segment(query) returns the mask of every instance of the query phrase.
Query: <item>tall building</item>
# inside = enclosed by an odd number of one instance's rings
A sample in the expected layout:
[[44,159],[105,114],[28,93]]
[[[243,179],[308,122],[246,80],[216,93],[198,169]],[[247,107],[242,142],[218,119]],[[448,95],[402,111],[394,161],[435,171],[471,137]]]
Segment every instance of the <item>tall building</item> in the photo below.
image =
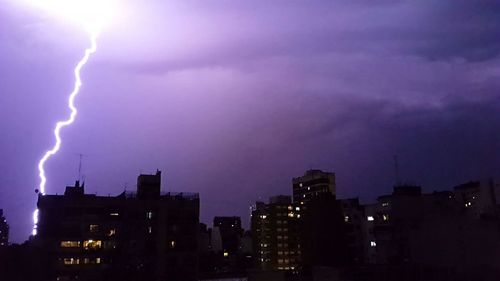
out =
[[75,186],[67,186],[64,195],[40,195],[38,201],[39,217],[38,234],[34,239],[35,243],[49,252],[51,275],[56,280],[176,280],[182,281],[197,280],[199,217],[199,194],[177,193],[161,193],[161,171],[153,175],[139,175],[137,183],[137,193],[123,193],[114,197],[85,194],[84,187],[77,181]]
[[336,194],[335,174],[333,173],[324,172],[320,170],[308,170],[303,176],[292,179],[293,185],[293,203],[303,204],[309,201],[319,195],[327,193],[333,195],[335,198]]
[[4,218],[3,209],[0,209],[0,247],[4,247],[8,246],[9,240],[9,226],[5,217]]
[[252,213],[251,224],[251,229],[253,237],[253,244],[255,259],[259,268],[263,270],[278,270],[291,271],[298,270],[301,264],[301,247],[298,237],[299,233],[297,227],[297,216],[294,211],[295,210],[290,196],[278,196],[271,197],[268,204],[261,202],[257,202]]

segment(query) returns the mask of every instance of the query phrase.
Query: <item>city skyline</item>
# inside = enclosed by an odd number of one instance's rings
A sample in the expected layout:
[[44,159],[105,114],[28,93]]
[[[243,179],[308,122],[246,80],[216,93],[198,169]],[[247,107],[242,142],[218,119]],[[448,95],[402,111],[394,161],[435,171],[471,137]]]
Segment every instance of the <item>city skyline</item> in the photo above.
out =
[[[356,3],[319,1],[312,3],[269,1],[258,3],[242,2],[152,1],[146,5],[132,0],[117,22],[100,36],[100,52],[83,72],[86,83],[78,100],[80,115],[75,125],[64,132],[65,142],[60,153],[48,163],[48,194],[63,194],[65,186],[78,179],[79,154],[83,154],[83,172],[88,192],[106,195],[134,189],[135,176],[141,172],[164,171],[164,191],[199,192],[201,199],[201,221],[208,222],[215,216],[241,216],[248,228],[248,206],[253,202],[279,194],[289,194],[293,178],[314,167],[337,174],[338,198],[360,197],[363,202],[374,201],[378,195],[389,193],[396,181],[393,156],[398,154],[400,175],[403,181],[422,186],[425,191],[445,190],[468,181],[500,176],[500,79],[500,4],[490,0],[478,5],[469,1],[447,1],[437,4],[432,1],[404,2],[389,1]],[[72,69],[88,43],[85,34],[75,27],[18,6],[9,0],[0,0],[0,122],[4,137],[0,138],[1,160],[0,205],[10,225],[11,241],[23,242],[31,232],[31,214],[36,205],[37,161],[52,141],[51,130],[54,122],[66,114],[66,96],[72,84]]]

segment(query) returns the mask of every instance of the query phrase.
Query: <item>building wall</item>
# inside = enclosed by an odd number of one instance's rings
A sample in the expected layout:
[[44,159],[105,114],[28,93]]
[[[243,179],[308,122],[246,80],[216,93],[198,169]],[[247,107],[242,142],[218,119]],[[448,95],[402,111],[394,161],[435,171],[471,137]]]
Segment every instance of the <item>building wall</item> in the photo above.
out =
[[[81,280],[100,280],[104,278],[112,280],[183,280],[197,280],[199,217],[199,199],[197,194],[167,194],[161,195],[157,192],[143,189],[143,196],[123,193],[115,197],[108,197],[84,194],[83,187],[77,183],[74,187],[68,187],[65,195],[40,195],[38,202],[40,213],[38,233],[34,240],[39,246],[49,250],[53,277],[77,278]],[[157,175],[141,175],[143,181],[151,183],[147,177],[161,177]],[[149,188],[160,190],[160,185],[149,185]]]

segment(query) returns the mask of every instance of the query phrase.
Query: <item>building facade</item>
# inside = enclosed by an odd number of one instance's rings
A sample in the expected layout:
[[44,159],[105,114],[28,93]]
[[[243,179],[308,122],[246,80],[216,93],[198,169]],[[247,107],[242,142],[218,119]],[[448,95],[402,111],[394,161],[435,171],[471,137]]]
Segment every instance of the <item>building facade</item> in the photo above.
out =
[[123,193],[114,197],[85,194],[83,185],[76,182],[75,186],[67,187],[64,195],[40,195],[38,201],[39,215],[38,234],[34,239],[35,243],[49,252],[53,280],[177,280],[182,281],[197,280],[199,217],[199,194],[175,193],[161,194],[161,171],[153,175],[139,175],[136,193]]
[[309,201],[313,198],[321,194],[330,194],[336,197],[336,186],[335,175],[334,173],[324,172],[320,170],[308,170],[304,175],[299,177],[293,178],[292,182],[293,186],[293,202],[296,204],[303,204]]
[[251,227],[253,238],[254,255],[258,268],[268,271],[276,270],[293,271],[299,270],[301,263],[301,248],[297,226],[297,222],[298,218],[294,211],[295,209],[290,196],[276,196],[270,198],[269,203],[257,202],[252,213],[251,222]]

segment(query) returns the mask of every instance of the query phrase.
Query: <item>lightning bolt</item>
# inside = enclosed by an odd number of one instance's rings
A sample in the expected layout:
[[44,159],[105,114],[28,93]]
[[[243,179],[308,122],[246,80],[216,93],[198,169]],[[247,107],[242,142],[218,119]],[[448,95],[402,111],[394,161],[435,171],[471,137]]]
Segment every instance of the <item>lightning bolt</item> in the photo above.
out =
[[[81,73],[82,68],[87,64],[92,54],[96,52],[97,48],[97,33],[91,33],[90,38],[91,46],[85,50],[83,58],[79,61],[74,70],[75,81],[73,90],[70,94],[68,100],[68,107],[71,112],[68,118],[57,122],[53,132],[56,141],[53,147],[45,153],[38,163],[39,179],[40,177],[39,191],[42,196],[45,194],[45,188],[47,180],[45,170],[45,163],[60,150],[62,142],[61,137],[61,130],[65,127],[69,126],[75,121],[78,111],[75,105],[75,99],[78,95],[82,86]],[[37,233],[38,215],[40,210],[36,209],[33,215],[34,229],[33,227],[33,233],[34,237]]]

